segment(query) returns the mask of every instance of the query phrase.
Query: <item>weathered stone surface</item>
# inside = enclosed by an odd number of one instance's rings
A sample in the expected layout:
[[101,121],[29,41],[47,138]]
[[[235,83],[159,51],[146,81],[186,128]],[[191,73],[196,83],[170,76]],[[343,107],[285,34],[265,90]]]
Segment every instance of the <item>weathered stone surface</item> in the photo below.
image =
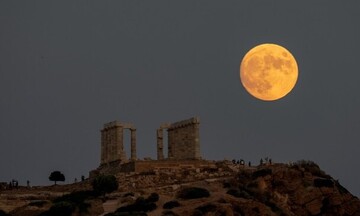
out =
[[358,199],[357,198],[353,198],[351,201],[343,204],[343,208],[345,209],[345,213],[349,215],[360,215],[360,204]]
[[104,128],[101,131],[101,165],[107,164],[115,161],[126,162],[127,160],[126,154],[124,148],[123,139],[124,129],[131,129],[131,160],[136,160],[136,130],[132,124],[126,123],[122,123],[118,121],[115,121],[104,124]]
[[294,202],[298,204],[302,205],[311,201],[317,198],[322,197],[322,193],[316,188],[312,187],[304,190],[300,190],[300,189],[294,192]]
[[310,214],[311,215],[318,215],[320,212],[321,214],[322,200],[321,198],[316,198],[318,199],[315,199],[311,201],[305,205],[306,209]]
[[136,156],[136,129],[133,128],[129,130],[131,130],[131,160],[135,160],[137,159]]
[[164,159],[163,146],[163,128],[159,128],[157,131],[157,158],[158,160],[162,160]]
[[200,122],[199,118],[195,117],[190,119],[178,122],[171,124],[167,130],[168,132],[168,155],[169,159],[201,159],[200,152],[199,127]]
[[176,159],[174,160],[183,159],[201,159],[200,153],[199,130],[199,122],[200,124],[199,118],[195,117],[190,119],[177,122],[171,124],[167,123],[162,124],[158,130],[157,128],[157,156],[158,160],[165,160],[163,150],[164,152],[163,145],[163,130],[167,128],[168,136],[168,159]]
[[326,187],[322,187],[320,188],[321,192],[325,195],[330,195],[334,193],[334,188]]
[[341,205],[343,201],[342,202],[342,198],[340,194],[333,194],[333,195],[329,197],[329,201],[332,206]]

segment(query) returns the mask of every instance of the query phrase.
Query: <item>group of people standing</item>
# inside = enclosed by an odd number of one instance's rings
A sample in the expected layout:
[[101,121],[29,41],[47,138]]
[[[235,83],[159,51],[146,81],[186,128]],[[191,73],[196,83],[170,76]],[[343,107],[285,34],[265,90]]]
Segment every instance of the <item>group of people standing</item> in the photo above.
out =
[[[260,161],[260,165],[264,165],[267,164],[271,165],[272,163],[272,159],[267,157],[264,158],[266,159],[261,158]],[[245,165],[245,161],[243,159],[237,160],[233,159],[232,162],[234,164],[240,165],[244,166]],[[248,165],[250,168],[252,164],[251,165],[251,161],[250,162],[249,160]]]
[[[13,189],[17,189],[19,188],[19,184],[18,180],[12,179],[6,186],[6,184],[5,182],[4,189],[9,189],[9,190]],[[31,181],[27,180],[27,187],[30,188],[30,182]]]

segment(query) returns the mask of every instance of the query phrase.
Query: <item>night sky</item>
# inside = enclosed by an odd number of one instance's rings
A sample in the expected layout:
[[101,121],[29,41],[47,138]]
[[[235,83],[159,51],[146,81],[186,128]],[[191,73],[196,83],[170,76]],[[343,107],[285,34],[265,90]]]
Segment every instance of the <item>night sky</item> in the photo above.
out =
[[[142,1],[0,1],[0,182],[8,182],[14,178],[22,185],[26,185],[26,180],[30,180],[32,186],[53,184],[47,179],[51,171],[60,169],[65,175],[67,184],[98,167],[100,160],[100,130],[104,123],[115,120],[133,123],[137,128],[138,158],[156,157],[156,130],[162,122],[173,122],[195,116],[200,116],[200,141],[202,158],[217,160],[238,158],[258,164],[260,159],[268,156],[275,162],[285,163],[302,159],[314,161],[355,195],[360,196],[360,174],[359,170],[360,142],[360,77],[359,64],[360,50],[360,1]],[[299,80],[292,92],[282,99],[271,102],[259,101],[246,92],[239,79],[239,63],[248,50],[261,43],[275,43],[286,47],[296,58],[299,69]],[[130,157],[130,131],[125,133],[125,147]]]

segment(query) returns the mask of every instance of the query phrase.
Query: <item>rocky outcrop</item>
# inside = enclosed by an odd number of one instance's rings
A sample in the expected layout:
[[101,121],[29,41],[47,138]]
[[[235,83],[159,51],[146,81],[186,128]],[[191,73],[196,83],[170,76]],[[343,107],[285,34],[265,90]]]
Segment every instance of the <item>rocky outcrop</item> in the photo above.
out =
[[249,194],[248,199],[270,206],[273,212],[289,215],[360,215],[360,202],[358,198],[352,195],[335,180],[330,176],[324,173],[317,165],[312,162],[302,161],[290,166],[282,164],[278,164],[259,167],[255,171],[243,170],[239,172],[236,182],[231,186]]
[[[302,161],[292,165],[282,164],[267,164],[256,167],[237,166],[227,162],[219,162],[216,167],[196,169],[156,170],[144,173],[138,173],[118,174],[119,190],[106,196],[106,199],[94,197],[83,202],[89,204],[88,213],[81,213],[73,212],[72,216],[81,215],[100,215],[106,213],[110,213],[116,209],[128,210],[137,205],[145,206],[141,215],[194,215],[222,215],[226,216],[249,215],[270,215],[311,216],[316,215],[353,216],[360,215],[360,201],[330,176],[325,173],[315,164],[311,162]],[[0,198],[0,209],[4,210],[12,215],[36,215],[51,208],[53,198],[75,191],[91,190],[90,182],[86,181],[77,184],[65,185],[8,191],[2,191]],[[190,200],[176,195],[193,187],[204,189],[209,192],[209,196],[198,196],[200,189],[194,190],[194,194]],[[150,202],[152,208],[148,208],[147,199],[154,191],[160,196]],[[169,203],[177,203],[169,208]],[[114,215],[122,215],[120,210]]]

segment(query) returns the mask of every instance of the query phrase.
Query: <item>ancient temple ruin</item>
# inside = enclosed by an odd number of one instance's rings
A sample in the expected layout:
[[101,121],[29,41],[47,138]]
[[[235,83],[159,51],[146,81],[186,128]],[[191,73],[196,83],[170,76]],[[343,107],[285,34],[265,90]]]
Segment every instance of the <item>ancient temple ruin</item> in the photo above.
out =
[[163,132],[165,128],[168,133],[168,159],[182,160],[185,159],[201,159],[200,153],[199,128],[200,121],[198,117],[195,117],[190,119],[177,122],[170,124],[163,123],[157,131],[157,159],[161,160],[165,159],[163,151]]
[[116,161],[119,161],[123,163],[128,161],[124,147],[123,136],[124,138],[124,129],[129,129],[131,132],[131,155],[130,160],[136,160],[136,128],[132,124],[126,123],[122,123],[118,121],[114,121],[109,123],[106,123],[101,131],[101,165],[109,163]]
[[[200,120],[197,116],[189,119],[173,123],[165,123],[160,126],[156,133],[157,143],[157,160],[147,159],[141,160],[137,159],[136,152],[136,129],[132,124],[115,121],[105,124],[101,132],[101,161],[100,165],[97,169],[90,172],[90,177],[96,176],[102,173],[113,174],[121,172],[145,172],[153,170],[168,169],[180,169],[184,167],[196,167],[209,166],[210,162],[201,159],[200,152],[199,129]],[[128,128],[131,132],[131,155],[130,160],[126,157],[126,153],[124,149],[124,130]],[[167,153],[168,157],[164,158],[164,130],[166,130],[168,143]]]

